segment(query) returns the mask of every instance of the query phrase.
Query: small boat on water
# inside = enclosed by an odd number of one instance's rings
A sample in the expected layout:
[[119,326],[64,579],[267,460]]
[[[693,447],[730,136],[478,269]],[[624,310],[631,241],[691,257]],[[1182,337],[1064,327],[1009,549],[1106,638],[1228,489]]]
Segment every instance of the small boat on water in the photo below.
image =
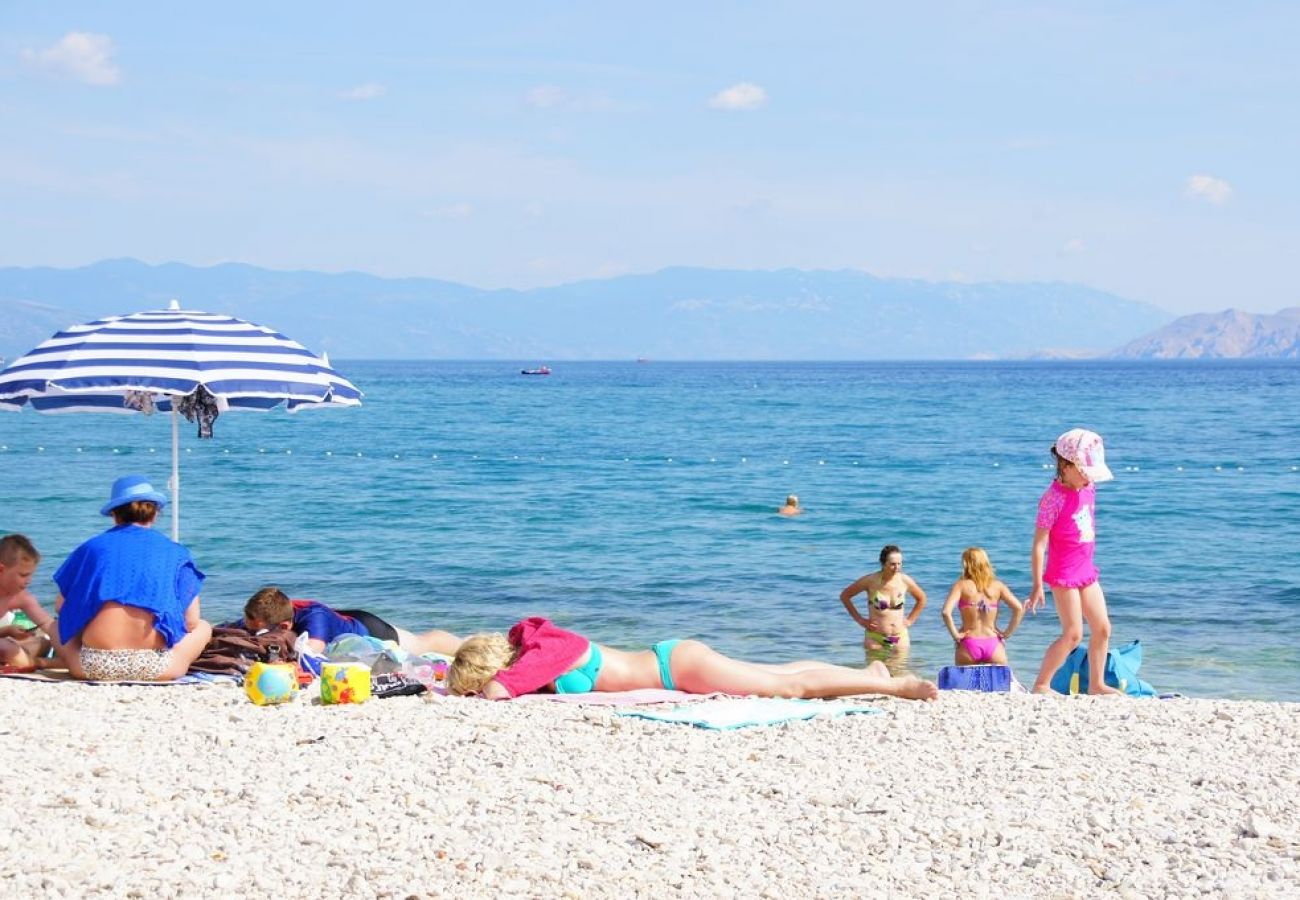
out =
[[521,369],[521,375],[551,375],[551,367],[543,365],[532,369]]

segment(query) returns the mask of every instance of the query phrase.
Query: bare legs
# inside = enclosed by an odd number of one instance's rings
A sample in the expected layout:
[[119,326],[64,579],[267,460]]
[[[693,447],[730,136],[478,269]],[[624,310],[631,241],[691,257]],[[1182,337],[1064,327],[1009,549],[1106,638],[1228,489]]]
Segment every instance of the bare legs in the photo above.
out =
[[428,653],[435,653],[447,656],[454,656],[463,640],[459,637],[446,631],[440,630],[433,630],[417,635],[400,628],[395,628],[399,639],[399,646],[407,652],[418,655]]
[[40,639],[33,641],[29,638],[0,637],[0,665],[11,666],[17,669],[28,669],[37,667],[37,660],[41,654]]
[[1089,679],[1088,694],[1093,695],[1105,694],[1118,695],[1120,691],[1105,684],[1104,677],[1111,627],[1103,591],[1098,581],[1082,589],[1081,596],[1082,615],[1089,626],[1090,634],[1088,651],[1089,663]]
[[158,680],[174,680],[187,674],[190,666],[204,650],[212,637],[212,625],[201,618],[195,627],[171,648],[172,658],[171,664],[160,675]]
[[[167,668],[161,672],[156,680],[161,681],[174,680],[186,675],[191,665],[203,651],[212,638],[212,625],[201,618],[194,628],[171,648],[171,662]],[[73,677],[80,680],[86,680],[87,676],[81,664],[80,654],[82,642],[79,636],[56,648],[57,656]]]
[[1083,621],[1087,622],[1090,632],[1088,652],[1089,664],[1089,682],[1087,692],[1091,695],[1116,694],[1120,692],[1104,684],[1104,671],[1111,629],[1103,591],[1098,581],[1081,588],[1068,588],[1052,587],[1053,598],[1062,627],[1062,634],[1047,648],[1033,689],[1035,693],[1051,693],[1050,680],[1072,650],[1081,642]]
[[789,698],[828,698],[861,694],[874,694],[931,700],[937,697],[937,685],[911,676],[891,677],[883,664],[874,663],[863,670],[809,661],[776,666],[734,660],[697,641],[687,640],[676,646],[672,658],[672,675],[678,689],[692,693],[721,693]]

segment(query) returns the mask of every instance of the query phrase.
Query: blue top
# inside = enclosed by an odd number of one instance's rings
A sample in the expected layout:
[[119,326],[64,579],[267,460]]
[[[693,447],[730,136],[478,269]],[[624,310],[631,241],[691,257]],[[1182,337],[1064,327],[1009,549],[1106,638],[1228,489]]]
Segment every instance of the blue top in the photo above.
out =
[[150,528],[131,524],[116,526],[79,545],[52,576],[64,599],[58,620],[61,641],[66,642],[78,636],[108,601],[152,611],[155,615],[155,628],[170,648],[187,634],[184,617],[186,609],[198,595],[205,576],[195,565],[188,549]]
[[298,634],[306,633],[312,639],[321,641],[328,644],[340,635],[349,634],[369,636],[369,630],[358,620],[341,614],[324,604],[309,600],[293,600],[293,631]]

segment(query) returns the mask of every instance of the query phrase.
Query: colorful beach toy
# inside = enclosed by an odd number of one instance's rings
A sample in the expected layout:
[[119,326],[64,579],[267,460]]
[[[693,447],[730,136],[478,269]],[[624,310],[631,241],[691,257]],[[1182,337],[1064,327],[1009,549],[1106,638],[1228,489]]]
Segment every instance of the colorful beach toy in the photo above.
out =
[[369,667],[359,663],[325,663],[322,667],[320,686],[320,698],[323,705],[351,704],[364,702],[372,697],[371,671]]
[[293,664],[285,663],[259,661],[251,666],[244,679],[245,692],[251,701],[258,705],[271,705],[283,703],[292,700],[298,688],[297,670]]

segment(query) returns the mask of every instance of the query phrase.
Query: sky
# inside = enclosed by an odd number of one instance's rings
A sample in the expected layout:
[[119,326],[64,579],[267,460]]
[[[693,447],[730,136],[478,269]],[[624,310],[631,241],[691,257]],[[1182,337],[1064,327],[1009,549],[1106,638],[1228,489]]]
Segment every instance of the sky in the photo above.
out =
[[271,268],[438,278],[486,288],[526,288],[675,267],[857,269],[883,277],[968,281],[1060,281],[1084,284],[1181,314],[1227,308],[1267,312],[1300,304],[1294,271],[1300,255],[1300,4],[1285,2],[752,2],[247,3],[0,3],[0,266],[78,266],[114,257],[199,265],[240,262]]

